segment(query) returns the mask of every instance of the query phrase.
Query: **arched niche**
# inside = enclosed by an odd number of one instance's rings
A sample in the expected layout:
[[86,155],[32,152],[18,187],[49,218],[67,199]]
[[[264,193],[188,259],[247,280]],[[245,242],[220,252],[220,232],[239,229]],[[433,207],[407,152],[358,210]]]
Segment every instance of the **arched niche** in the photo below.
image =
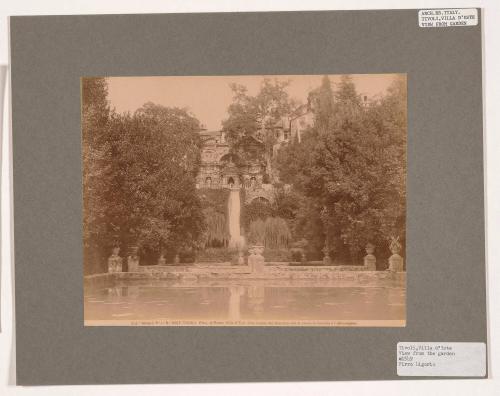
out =
[[257,202],[257,203],[270,204],[270,200],[265,197],[259,195],[251,199],[250,203]]
[[236,165],[240,163],[240,159],[236,154],[232,153],[228,153],[223,155],[219,158],[219,162],[225,165],[226,164],[231,164],[231,163]]

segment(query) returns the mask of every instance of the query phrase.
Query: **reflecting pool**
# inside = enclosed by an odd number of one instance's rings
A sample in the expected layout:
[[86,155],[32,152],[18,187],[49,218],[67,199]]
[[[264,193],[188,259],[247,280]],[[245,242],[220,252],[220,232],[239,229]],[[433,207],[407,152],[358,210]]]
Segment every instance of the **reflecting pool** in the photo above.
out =
[[406,317],[405,301],[406,297],[405,289],[396,287],[366,287],[292,286],[288,283],[284,286],[265,286],[257,284],[203,286],[195,287],[170,286],[160,283],[149,282],[148,284],[115,285],[86,291],[84,301],[85,325],[283,325],[338,325],[367,326],[404,326]]

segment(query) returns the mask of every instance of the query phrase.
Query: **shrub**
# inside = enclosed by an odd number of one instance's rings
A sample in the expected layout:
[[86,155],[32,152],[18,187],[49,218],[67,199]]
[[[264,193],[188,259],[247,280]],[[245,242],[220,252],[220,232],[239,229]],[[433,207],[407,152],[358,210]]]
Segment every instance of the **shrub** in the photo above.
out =
[[282,219],[283,218],[268,217],[265,221],[258,219],[250,223],[248,238],[249,243],[263,243],[264,246],[269,249],[276,249],[287,248],[289,243],[291,240],[291,233],[286,220]]
[[250,224],[254,221],[259,220],[264,220],[269,217],[273,216],[273,211],[271,205],[267,202],[260,200],[256,199],[244,206],[242,211],[241,222],[243,228],[248,229]]
[[197,258],[197,262],[227,262],[231,260],[231,253],[225,248],[208,248],[204,250],[199,252],[198,253]]
[[215,246],[222,246],[226,245],[229,239],[229,235],[228,224],[227,219],[225,214],[216,211],[211,207],[204,209],[203,213],[205,218],[206,228],[204,235],[204,247]]
[[285,249],[267,249],[267,247],[264,251],[263,255],[265,259],[266,262],[287,262],[291,261],[291,255],[289,251]]
[[272,217],[265,220],[265,231],[264,246],[273,249],[280,248],[284,248],[288,247],[288,245],[292,238],[290,230],[287,223],[285,219]]

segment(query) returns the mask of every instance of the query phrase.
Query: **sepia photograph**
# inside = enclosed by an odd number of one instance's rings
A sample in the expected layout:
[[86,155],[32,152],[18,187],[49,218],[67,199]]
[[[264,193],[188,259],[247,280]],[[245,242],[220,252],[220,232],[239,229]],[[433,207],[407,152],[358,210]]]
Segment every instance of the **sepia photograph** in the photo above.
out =
[[83,215],[83,281],[85,326],[283,326],[402,327],[406,325],[406,247],[407,85],[406,74],[307,75],[81,77]]
[[403,8],[303,4],[296,7],[225,2],[224,6],[189,7],[136,4],[83,10],[22,11],[6,18],[8,79],[4,142],[2,294],[0,348],[7,393],[32,387],[64,391],[133,394],[140,388],[163,396],[167,391],[218,395],[223,386],[228,394],[294,394],[399,395],[407,389],[416,394],[449,394],[457,385],[464,396],[480,388],[495,394],[491,380],[496,307],[491,266],[495,259],[495,209],[492,157],[491,90],[487,85],[495,65],[486,54],[488,8]]

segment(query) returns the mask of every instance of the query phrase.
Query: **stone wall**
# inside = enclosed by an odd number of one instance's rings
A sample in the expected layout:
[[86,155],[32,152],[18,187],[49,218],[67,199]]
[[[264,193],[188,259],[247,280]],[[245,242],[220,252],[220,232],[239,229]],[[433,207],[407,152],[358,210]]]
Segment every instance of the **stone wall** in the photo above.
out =
[[241,284],[258,282],[259,285],[279,287],[316,287],[385,287],[406,288],[406,273],[402,272],[350,270],[347,266],[293,267],[278,265],[266,265],[263,272],[257,274],[251,273],[249,266],[229,266],[219,265],[215,267],[211,265],[197,265],[195,266],[142,266],[140,272],[130,273],[126,272],[120,273],[94,275],[85,277],[85,288],[101,288],[107,285],[120,285],[125,286],[131,282],[148,282],[165,281],[167,286],[173,287],[220,286],[226,286],[236,281]]

